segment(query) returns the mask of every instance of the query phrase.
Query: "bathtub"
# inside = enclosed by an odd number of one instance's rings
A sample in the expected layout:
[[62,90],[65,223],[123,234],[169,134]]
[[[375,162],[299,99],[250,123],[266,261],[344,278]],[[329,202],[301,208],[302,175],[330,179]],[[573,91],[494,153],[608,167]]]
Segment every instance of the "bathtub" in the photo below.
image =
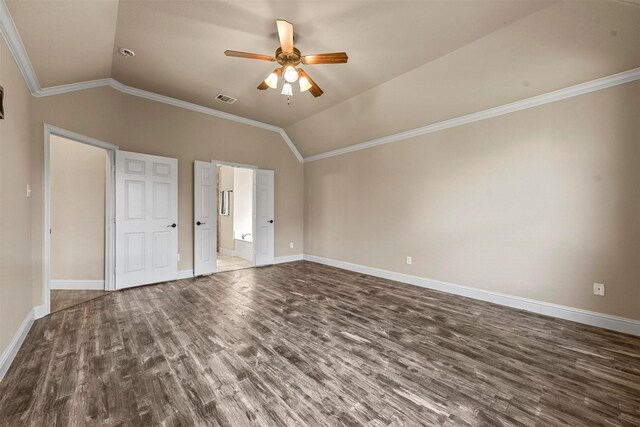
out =
[[235,255],[242,258],[253,262],[254,258],[252,236],[250,231],[242,230],[234,230]]

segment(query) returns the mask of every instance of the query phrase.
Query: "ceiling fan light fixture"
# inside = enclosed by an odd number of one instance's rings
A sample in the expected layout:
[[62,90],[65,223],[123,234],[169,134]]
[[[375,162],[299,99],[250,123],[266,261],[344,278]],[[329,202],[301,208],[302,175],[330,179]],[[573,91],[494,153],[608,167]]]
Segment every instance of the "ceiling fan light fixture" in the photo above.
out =
[[284,77],[286,81],[290,83],[294,83],[299,78],[298,73],[293,66],[290,65],[285,68]]
[[272,72],[264,81],[270,88],[275,89],[277,88],[278,81],[278,77],[276,73],[274,72]]
[[301,92],[304,92],[310,89],[312,86],[308,79],[307,78],[303,76],[304,77],[300,77],[299,83]]
[[289,82],[285,82],[283,86],[281,94],[284,95],[288,96],[292,96],[293,94],[292,87],[290,83]]

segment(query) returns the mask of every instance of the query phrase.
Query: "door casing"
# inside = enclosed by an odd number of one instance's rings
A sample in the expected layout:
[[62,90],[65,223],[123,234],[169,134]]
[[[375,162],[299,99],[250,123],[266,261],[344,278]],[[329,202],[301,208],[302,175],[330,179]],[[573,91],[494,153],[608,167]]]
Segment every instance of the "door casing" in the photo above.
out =
[[43,308],[36,311],[36,318],[40,318],[50,313],[50,295],[51,227],[51,188],[50,165],[50,136],[54,135],[106,150],[107,154],[105,200],[105,256],[104,263],[105,291],[115,290],[115,192],[114,177],[115,151],[118,150],[118,146],[83,135],[45,123],[44,128],[44,159],[43,182],[43,209],[44,213],[43,226],[43,263],[42,267],[43,285]]

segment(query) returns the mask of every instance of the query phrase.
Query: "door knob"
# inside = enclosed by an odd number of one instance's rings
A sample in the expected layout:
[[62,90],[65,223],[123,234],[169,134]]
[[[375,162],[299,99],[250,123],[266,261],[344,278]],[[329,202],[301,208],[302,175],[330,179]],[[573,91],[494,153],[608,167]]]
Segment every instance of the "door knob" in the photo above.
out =
[[167,228],[176,228],[177,226],[177,224],[175,223],[168,225]]
[[274,222],[274,220],[270,220],[267,222],[272,223]]
[[206,223],[198,221],[197,220],[196,225],[200,226],[201,225],[206,225]]

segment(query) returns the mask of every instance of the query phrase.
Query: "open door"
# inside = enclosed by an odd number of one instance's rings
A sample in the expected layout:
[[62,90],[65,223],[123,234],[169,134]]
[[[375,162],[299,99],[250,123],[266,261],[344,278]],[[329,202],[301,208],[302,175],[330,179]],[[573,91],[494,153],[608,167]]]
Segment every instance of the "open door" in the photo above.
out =
[[256,214],[255,229],[256,239],[254,240],[255,248],[255,266],[274,264],[274,171],[270,170],[256,170]]
[[173,280],[177,278],[178,231],[177,226],[177,159],[120,151],[116,151],[116,288],[120,289],[147,284]]
[[217,271],[217,212],[216,208],[217,200],[217,167],[215,163],[209,162],[195,161],[194,166],[194,275],[197,276],[210,274]]

